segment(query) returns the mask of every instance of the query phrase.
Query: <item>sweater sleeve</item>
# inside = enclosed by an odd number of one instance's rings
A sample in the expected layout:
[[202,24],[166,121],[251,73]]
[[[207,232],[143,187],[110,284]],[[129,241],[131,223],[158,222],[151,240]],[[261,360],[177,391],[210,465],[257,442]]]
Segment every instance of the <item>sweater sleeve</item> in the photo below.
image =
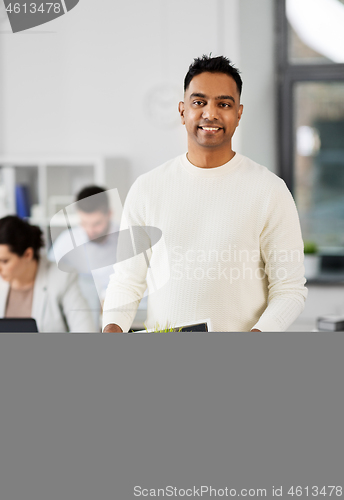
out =
[[[114,267],[114,274],[110,275],[110,280],[106,292],[103,310],[103,330],[107,324],[116,324],[120,326],[124,333],[128,331],[135,317],[137,309],[147,287],[146,280],[147,271],[151,255],[151,251],[149,243],[141,241],[139,246],[144,247],[145,251],[140,252],[135,243],[138,238],[134,238],[133,229],[140,227],[144,229],[145,224],[143,218],[143,214],[141,209],[139,184],[137,180],[130,189],[126,199],[123,211],[118,241],[117,254],[117,261]],[[143,229],[141,234],[145,234]]]
[[280,178],[272,190],[266,204],[265,223],[260,236],[260,245],[262,258],[265,264],[265,269],[268,279],[268,305],[256,324],[251,328],[263,331],[285,331],[295,320],[303,310],[308,291],[305,287],[304,268],[303,262],[304,258],[303,243],[297,210],[291,194],[283,181]]

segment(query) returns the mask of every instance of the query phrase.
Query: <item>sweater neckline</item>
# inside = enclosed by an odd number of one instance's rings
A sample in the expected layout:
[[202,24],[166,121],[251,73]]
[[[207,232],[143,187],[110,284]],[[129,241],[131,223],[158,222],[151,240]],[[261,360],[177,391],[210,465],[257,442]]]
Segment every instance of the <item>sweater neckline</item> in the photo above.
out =
[[233,171],[239,164],[242,160],[243,156],[239,153],[235,153],[234,157],[226,163],[220,166],[212,168],[204,168],[198,167],[194,165],[189,161],[187,157],[187,153],[180,156],[181,163],[184,169],[190,173],[196,176],[204,178],[210,178],[225,175]]

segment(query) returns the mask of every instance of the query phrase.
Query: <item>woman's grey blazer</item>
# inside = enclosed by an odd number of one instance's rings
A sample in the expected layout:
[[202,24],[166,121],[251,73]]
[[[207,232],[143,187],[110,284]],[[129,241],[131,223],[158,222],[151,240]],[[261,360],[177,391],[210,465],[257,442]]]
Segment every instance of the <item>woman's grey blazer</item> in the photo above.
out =
[[[81,293],[78,283],[77,274],[60,271],[54,263],[48,262],[44,256],[41,256],[39,261],[38,268],[34,285],[32,309],[31,316],[37,321],[38,332],[100,332],[94,324],[91,313],[86,302]],[[0,278],[0,317],[4,317],[8,295],[10,287],[9,283]]]

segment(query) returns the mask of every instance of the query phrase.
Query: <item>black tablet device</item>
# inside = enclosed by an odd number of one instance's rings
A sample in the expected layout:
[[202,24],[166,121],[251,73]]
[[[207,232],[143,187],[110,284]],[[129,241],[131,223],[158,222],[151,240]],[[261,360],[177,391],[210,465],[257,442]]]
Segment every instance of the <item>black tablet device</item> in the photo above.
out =
[[[211,325],[211,321],[212,320],[208,319],[200,322],[199,323],[189,324],[180,325],[179,327],[175,327],[169,331],[176,332],[205,332],[212,331]],[[140,330],[138,331],[133,331],[129,333],[153,333],[153,331],[151,330]]]

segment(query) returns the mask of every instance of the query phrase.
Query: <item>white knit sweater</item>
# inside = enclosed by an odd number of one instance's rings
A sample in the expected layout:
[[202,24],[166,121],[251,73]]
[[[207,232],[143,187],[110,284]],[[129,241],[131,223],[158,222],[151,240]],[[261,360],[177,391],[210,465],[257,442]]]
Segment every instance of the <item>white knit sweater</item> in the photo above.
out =
[[297,211],[292,197],[283,180],[264,167],[237,153],[229,162],[216,168],[200,168],[191,164],[184,154],[139,177],[130,189],[125,204],[121,229],[138,226],[151,226],[161,229],[163,235],[158,242],[151,241],[152,248],[145,253],[138,251],[134,241],[134,257],[128,259],[128,249],[122,250],[119,242],[120,261],[114,267],[115,273],[111,276],[104,305],[103,324],[116,323],[125,331],[129,330],[139,304],[148,284],[148,302],[147,327],[184,324],[210,318],[213,331],[248,331],[254,328],[264,331],[284,331],[303,310],[308,290],[304,287],[303,244]]

